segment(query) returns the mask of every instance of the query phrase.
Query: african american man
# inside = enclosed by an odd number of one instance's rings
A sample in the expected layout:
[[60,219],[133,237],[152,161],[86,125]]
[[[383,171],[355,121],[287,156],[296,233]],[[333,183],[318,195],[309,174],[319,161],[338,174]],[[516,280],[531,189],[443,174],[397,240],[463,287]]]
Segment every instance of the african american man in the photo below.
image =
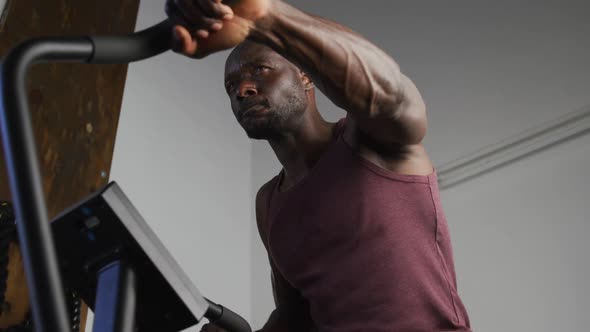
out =
[[[175,25],[173,29],[174,52],[198,59],[222,50],[233,48],[225,67],[225,86],[235,117],[250,138],[268,141],[283,167],[278,174],[261,187],[256,198],[256,213],[259,232],[269,257],[276,308],[261,331],[396,332],[471,331],[468,315],[458,294],[450,236],[440,199],[436,172],[422,143],[427,127],[426,106],[417,88],[389,55],[355,32],[330,20],[305,13],[280,0],[251,0],[233,1],[231,7],[218,0],[167,0],[166,13]],[[315,98],[316,87],[347,115],[334,124],[324,120],[318,110]],[[203,331],[222,331],[211,324],[203,326]]]

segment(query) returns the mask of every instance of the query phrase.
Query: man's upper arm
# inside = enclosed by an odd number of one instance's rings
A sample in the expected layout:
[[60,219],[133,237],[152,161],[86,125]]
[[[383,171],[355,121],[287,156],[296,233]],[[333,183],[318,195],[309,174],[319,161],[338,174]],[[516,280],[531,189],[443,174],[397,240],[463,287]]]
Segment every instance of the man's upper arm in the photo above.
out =
[[308,303],[295,288],[293,288],[280,272],[274,263],[270,255],[268,243],[268,230],[269,222],[267,213],[269,206],[270,196],[272,193],[272,182],[268,182],[259,189],[256,198],[256,215],[258,230],[263,243],[267,251],[272,274],[271,277],[273,295],[279,318],[282,322],[286,322],[292,328],[297,327],[301,329],[310,326],[311,322],[308,312]]
[[412,145],[421,143],[426,133],[427,126],[426,107],[422,97],[415,85],[409,78],[402,74],[401,84],[402,84],[400,103],[396,105],[394,109],[381,111],[379,116],[362,116],[363,112],[350,113],[351,125],[373,140],[381,144]]

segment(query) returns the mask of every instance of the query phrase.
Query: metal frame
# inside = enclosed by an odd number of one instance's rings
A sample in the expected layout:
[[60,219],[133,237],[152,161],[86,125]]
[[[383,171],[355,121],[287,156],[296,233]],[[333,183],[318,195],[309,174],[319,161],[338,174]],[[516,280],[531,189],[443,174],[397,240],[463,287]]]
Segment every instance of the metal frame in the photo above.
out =
[[47,37],[30,39],[20,44],[11,51],[3,61],[0,85],[2,101],[0,112],[0,125],[19,237],[30,296],[35,330],[51,332],[70,330],[62,283],[45,203],[35,141],[25,88],[28,69],[32,64],[52,62],[105,63],[126,63],[140,60],[157,55],[170,49],[171,23],[167,20],[148,29],[126,36]]

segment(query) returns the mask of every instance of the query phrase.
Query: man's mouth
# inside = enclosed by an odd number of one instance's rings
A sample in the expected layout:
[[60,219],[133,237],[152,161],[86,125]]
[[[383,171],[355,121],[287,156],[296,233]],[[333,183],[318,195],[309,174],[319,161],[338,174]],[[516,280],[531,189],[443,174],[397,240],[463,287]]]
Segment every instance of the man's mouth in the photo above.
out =
[[268,107],[264,105],[260,104],[258,104],[250,107],[241,113],[241,118],[244,118],[252,116],[256,116],[264,113],[268,111]]

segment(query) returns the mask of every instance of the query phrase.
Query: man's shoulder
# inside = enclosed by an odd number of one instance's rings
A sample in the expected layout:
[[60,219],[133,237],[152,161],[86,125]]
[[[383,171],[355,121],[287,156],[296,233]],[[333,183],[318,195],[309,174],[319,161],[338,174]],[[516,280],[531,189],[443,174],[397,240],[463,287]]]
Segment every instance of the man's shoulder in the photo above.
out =
[[260,235],[264,245],[267,247],[266,234],[267,233],[268,219],[267,215],[268,213],[270,201],[274,186],[277,176],[275,176],[260,187],[256,195],[255,205],[256,221],[258,229]]
[[276,181],[278,181],[279,175],[276,175],[265,183],[259,188],[257,192],[255,201],[256,211],[256,215],[258,223],[263,222],[266,218],[267,213],[270,204],[270,200],[276,184]]
[[257,192],[256,197],[256,205],[262,204],[266,204],[272,193],[274,186],[275,183],[278,177],[278,175],[269,180],[260,187]]

